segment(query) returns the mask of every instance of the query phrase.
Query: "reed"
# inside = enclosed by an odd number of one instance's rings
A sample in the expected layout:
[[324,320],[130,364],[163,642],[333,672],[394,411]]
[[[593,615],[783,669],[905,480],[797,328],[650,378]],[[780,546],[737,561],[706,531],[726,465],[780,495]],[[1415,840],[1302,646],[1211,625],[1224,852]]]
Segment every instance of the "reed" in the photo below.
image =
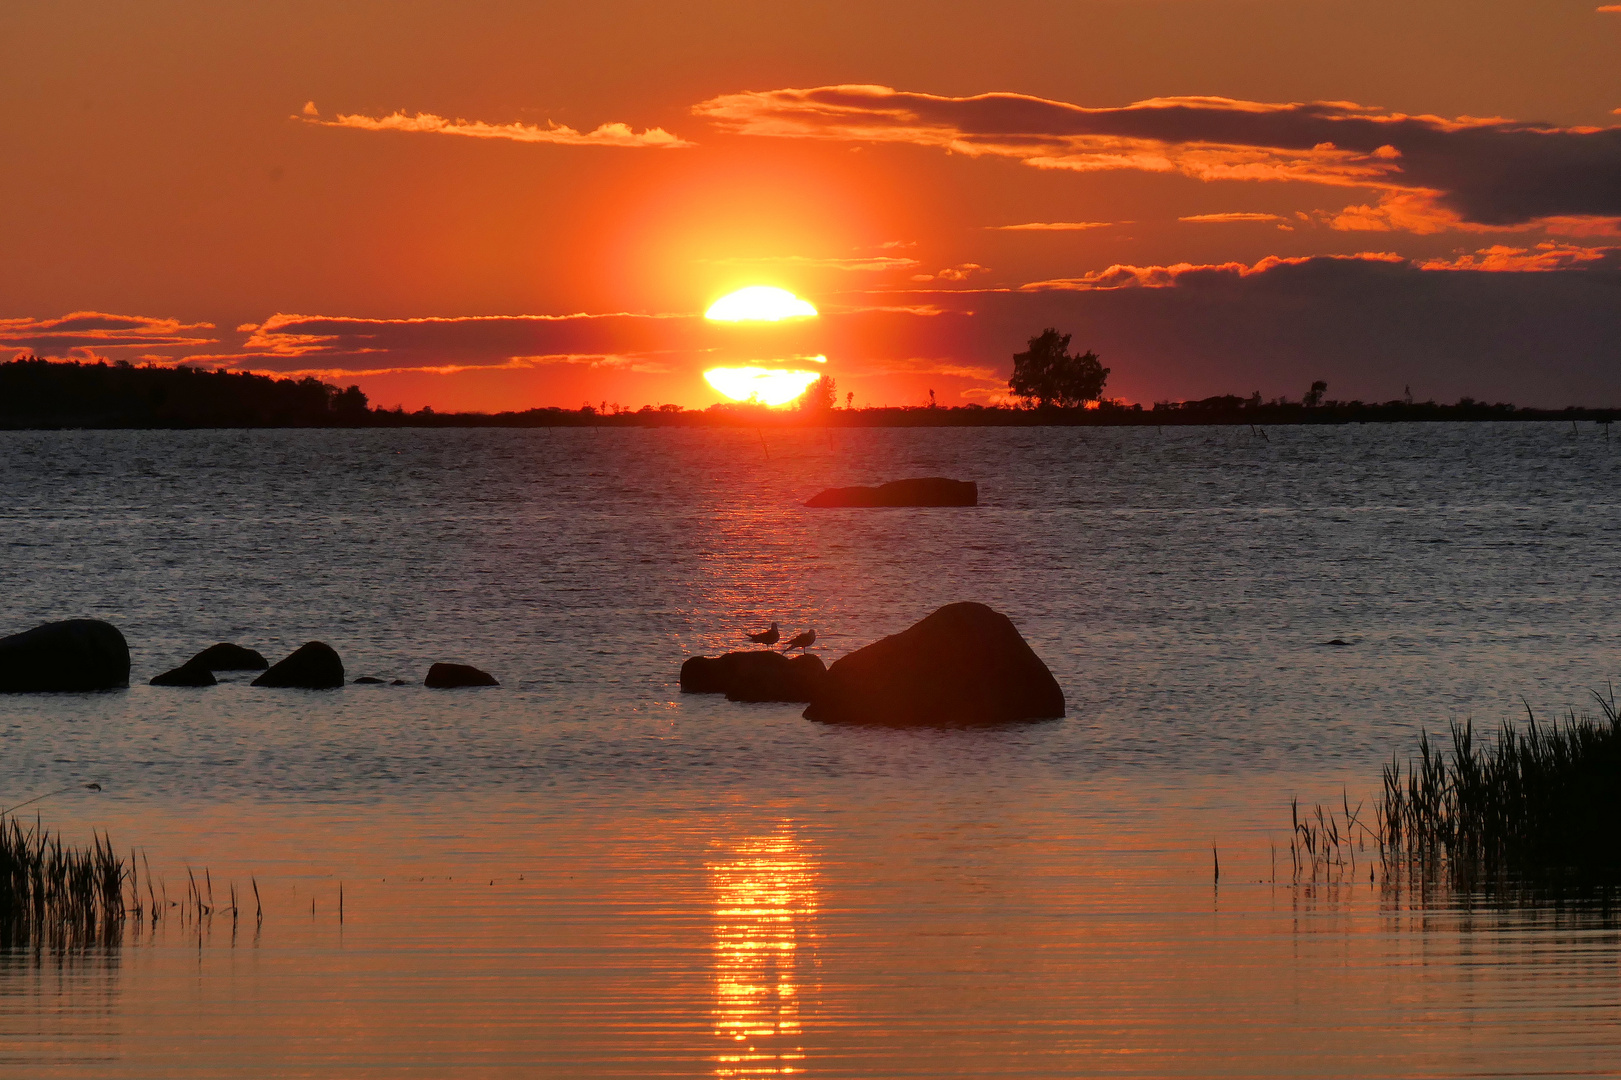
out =
[[0,949],[33,945],[64,948],[119,944],[127,911],[124,884],[135,884],[133,865],[117,855],[108,837],[94,833],[91,847],[64,846],[60,839],[43,828],[38,819],[27,829],[14,817],[0,815]]
[[1505,723],[1494,743],[1477,744],[1471,722],[1451,723],[1449,751],[1421,734],[1417,756],[1404,763],[1394,759],[1384,767],[1379,829],[1386,858],[1417,868],[1445,869],[1453,878],[1476,879],[1567,873],[1583,876],[1612,876],[1621,870],[1621,717],[1614,700],[1596,695],[1600,716],[1569,714],[1564,723],[1540,723],[1528,705],[1524,729]]

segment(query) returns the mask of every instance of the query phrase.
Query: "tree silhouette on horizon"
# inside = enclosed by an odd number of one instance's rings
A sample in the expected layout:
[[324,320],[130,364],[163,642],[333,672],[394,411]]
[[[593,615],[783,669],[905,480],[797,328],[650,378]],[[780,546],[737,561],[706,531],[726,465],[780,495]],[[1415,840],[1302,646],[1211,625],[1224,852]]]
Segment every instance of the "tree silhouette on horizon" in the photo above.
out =
[[1072,335],[1062,334],[1055,328],[1047,328],[1039,335],[1028,339],[1028,350],[1013,356],[1014,368],[1008,384],[1013,394],[1039,407],[1076,407],[1100,399],[1110,370],[1100,364],[1098,355],[1090,351],[1074,356],[1067,354]]

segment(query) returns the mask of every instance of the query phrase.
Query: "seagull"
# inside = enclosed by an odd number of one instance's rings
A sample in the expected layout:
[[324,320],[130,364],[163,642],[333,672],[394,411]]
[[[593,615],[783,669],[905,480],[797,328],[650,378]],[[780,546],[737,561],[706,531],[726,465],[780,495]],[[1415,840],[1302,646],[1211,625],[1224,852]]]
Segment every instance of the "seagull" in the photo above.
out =
[[805,649],[813,645],[816,639],[816,633],[813,628],[792,638],[784,649],[784,653],[795,648]]
[[753,642],[769,646],[776,644],[780,639],[780,634],[777,622],[773,621],[767,630],[757,633],[750,633],[745,635]]

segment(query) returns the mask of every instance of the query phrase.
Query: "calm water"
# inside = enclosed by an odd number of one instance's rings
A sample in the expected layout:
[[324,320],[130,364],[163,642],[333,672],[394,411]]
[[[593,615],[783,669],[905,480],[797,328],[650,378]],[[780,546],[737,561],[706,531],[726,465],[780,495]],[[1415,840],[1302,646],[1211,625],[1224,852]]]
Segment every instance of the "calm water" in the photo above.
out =
[[[113,620],[131,642],[138,685],[120,694],[0,697],[0,800],[9,803],[80,781],[104,786],[40,803],[46,823],[139,845],[173,892],[191,867],[263,892],[264,925],[162,926],[106,953],[0,956],[0,1074],[24,1076],[1364,1076],[1611,1075],[1621,1055],[1621,939],[1615,918],[1577,901],[1495,905],[1472,897],[1401,895],[1352,875],[1333,887],[1290,884],[1271,847],[1288,842],[1288,800],[1371,796],[1382,760],[1455,717],[1486,724],[1574,707],[1615,675],[1617,469],[1621,447],[1593,427],[1503,424],[1277,429],[1110,430],[0,433],[0,629],[78,615]],[[741,646],[745,629],[814,627],[827,660],[958,599],[981,599],[1011,616],[1066,689],[1070,718],[1008,731],[854,731],[803,722],[794,706],[745,706],[676,692],[683,657]],[[276,658],[312,637],[335,645],[351,674],[419,680],[436,659],[479,664],[504,683],[478,692],[360,685],[333,692],[151,689],[143,681],[215,640],[240,640]],[[823,486],[938,473],[979,480],[983,505],[973,510],[806,511],[797,504]]]

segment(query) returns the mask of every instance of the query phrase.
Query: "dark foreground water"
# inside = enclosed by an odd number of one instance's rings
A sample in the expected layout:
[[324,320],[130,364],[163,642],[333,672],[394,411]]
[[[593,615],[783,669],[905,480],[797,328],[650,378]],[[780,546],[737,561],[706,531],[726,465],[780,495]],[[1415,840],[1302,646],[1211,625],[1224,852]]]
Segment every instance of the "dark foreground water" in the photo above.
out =
[[[1362,863],[1330,884],[1292,881],[1287,801],[1372,797],[1381,763],[1427,728],[1578,710],[1615,674],[1617,442],[1592,426],[1484,424],[1283,429],[1078,430],[0,433],[0,631],[74,615],[113,620],[131,642],[138,686],[117,694],[0,697],[0,808],[68,784],[101,783],[37,804],[46,824],[139,846],[173,896],[205,865],[216,893],[258,881],[265,921],[162,922],[110,950],[0,953],[0,1074],[23,1076],[1357,1076],[1610,1075],[1621,1058],[1621,930],[1602,904],[1560,896],[1520,902],[1394,890]],[[827,660],[958,599],[979,599],[1009,614],[1065,687],[1068,719],[1003,731],[846,730],[802,721],[795,706],[745,706],[676,692],[682,658],[744,645],[744,630],[813,628]],[[313,637],[335,645],[351,674],[419,680],[433,660],[472,662],[497,674],[499,690],[355,686],[332,692],[147,688],[144,680],[219,639],[279,656]],[[798,504],[821,487],[932,473],[980,481],[980,508],[811,512]]]

